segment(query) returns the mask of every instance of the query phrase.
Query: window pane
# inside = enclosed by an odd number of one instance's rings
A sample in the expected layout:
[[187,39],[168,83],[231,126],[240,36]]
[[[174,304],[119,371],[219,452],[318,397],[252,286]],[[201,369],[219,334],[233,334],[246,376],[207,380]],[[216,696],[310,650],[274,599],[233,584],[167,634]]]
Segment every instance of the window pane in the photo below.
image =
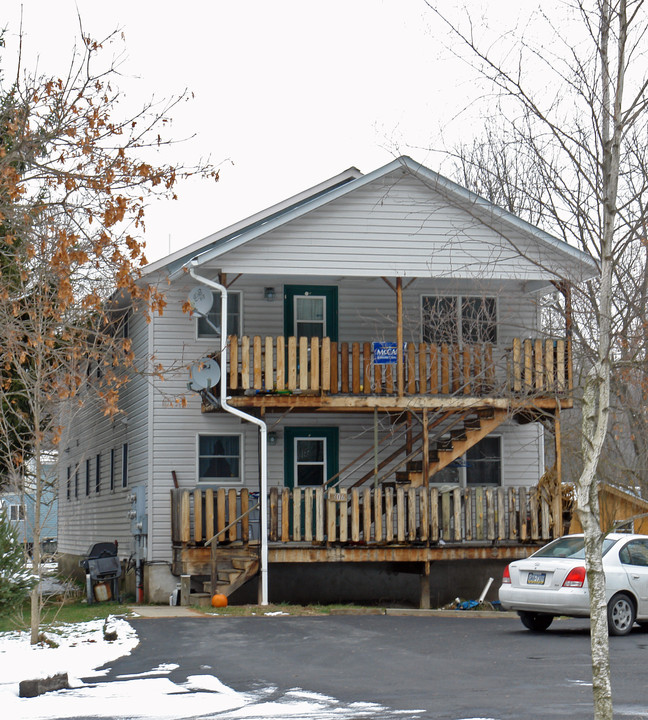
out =
[[[240,292],[228,293],[228,321],[227,334],[240,335]],[[214,298],[212,307],[207,317],[215,327],[220,329],[221,321],[221,298],[219,293],[214,293]],[[216,332],[204,317],[198,317],[198,337],[212,337],[216,336]]]
[[296,301],[296,318],[298,322],[304,320],[311,320],[323,322],[324,318],[324,299],[320,297],[297,296],[295,299]]
[[495,298],[465,297],[462,301],[462,339],[467,342],[482,342],[495,343],[497,339],[496,326],[496,303]]
[[199,480],[210,481],[240,480],[240,436],[210,436],[200,435],[199,440]]
[[422,298],[423,308],[423,342],[440,343],[456,343],[458,338],[457,319],[457,298],[445,296],[427,296]]
[[501,484],[501,439],[498,437],[494,438],[486,437],[466,452],[466,482],[470,485],[497,485]]
[[324,444],[321,439],[311,440],[298,439],[297,444],[297,462],[323,462],[324,458]]
[[295,304],[295,333],[297,337],[316,337],[323,338],[326,334],[325,311],[325,298],[308,296],[297,296],[294,298]]
[[299,465],[297,469],[297,486],[321,486],[324,481],[324,470],[323,465]]

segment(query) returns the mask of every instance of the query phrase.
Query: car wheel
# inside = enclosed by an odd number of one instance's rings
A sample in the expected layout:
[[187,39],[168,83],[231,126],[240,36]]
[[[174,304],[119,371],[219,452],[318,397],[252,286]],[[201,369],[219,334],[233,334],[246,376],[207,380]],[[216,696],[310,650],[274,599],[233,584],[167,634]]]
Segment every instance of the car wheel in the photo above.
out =
[[636,615],[634,604],[630,597],[623,592],[614,596],[609,602],[607,611],[608,617],[608,626],[610,635],[621,636],[629,634],[634,624]]
[[519,614],[522,624],[528,629],[534,632],[545,632],[551,624],[554,618],[554,616],[542,613],[524,611],[520,611]]

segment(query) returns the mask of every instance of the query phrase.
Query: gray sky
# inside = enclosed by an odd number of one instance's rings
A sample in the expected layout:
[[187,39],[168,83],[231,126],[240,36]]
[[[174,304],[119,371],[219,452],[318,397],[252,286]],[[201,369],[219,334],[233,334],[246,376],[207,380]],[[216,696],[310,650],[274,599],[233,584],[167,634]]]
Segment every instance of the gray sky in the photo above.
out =
[[[154,204],[147,214],[147,256],[151,261],[353,166],[366,173],[405,153],[443,173],[440,156],[428,149],[474,134],[480,122],[470,115],[470,101],[479,93],[469,70],[442,45],[448,34],[421,0],[329,0],[325,3],[306,0],[165,0],[112,0],[107,4],[88,0],[3,0],[1,17],[8,32],[0,63],[6,78],[11,77],[17,53],[21,5],[23,10],[23,66],[50,74],[64,74],[78,34],[77,7],[86,32],[99,39],[120,27],[126,40],[107,49],[106,57],[123,52],[121,87],[127,107],[153,95],[159,99],[190,89],[196,98],[174,111],[173,137],[195,137],[165,153],[164,161],[190,161],[207,155],[222,168],[220,183],[194,182],[179,187],[180,200]],[[466,0],[479,29],[481,12],[499,30],[518,20],[510,0]],[[537,7],[537,1],[525,0],[525,8]],[[446,0],[444,8],[457,4]]]

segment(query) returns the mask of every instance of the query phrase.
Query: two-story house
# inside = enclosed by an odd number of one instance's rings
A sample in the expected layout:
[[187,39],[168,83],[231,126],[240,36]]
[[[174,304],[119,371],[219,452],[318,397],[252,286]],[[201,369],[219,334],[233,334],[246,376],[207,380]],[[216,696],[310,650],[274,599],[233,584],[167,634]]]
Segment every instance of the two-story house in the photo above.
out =
[[[168,307],[150,320],[133,311],[126,326],[143,372],[120,391],[120,415],[110,420],[90,404],[69,428],[60,470],[59,547],[71,568],[91,542],[117,539],[123,558],[134,549],[140,562],[143,597],[165,602],[182,575],[190,576],[194,590],[253,593],[259,569],[270,599],[323,600],[397,598],[439,602],[448,596],[478,594],[495,561],[500,563],[561,532],[560,497],[547,500],[531,489],[545,472],[545,430],[559,428],[560,411],[571,406],[570,287],[597,273],[591,258],[404,156],[365,176],[354,168],[148,266],[145,279],[164,289]],[[561,294],[567,317],[559,335],[543,333],[542,308],[547,296]],[[560,435],[557,431],[553,459],[560,473]],[[159,363],[166,369],[161,378],[151,371]],[[226,289],[226,317],[221,316],[223,293]]]

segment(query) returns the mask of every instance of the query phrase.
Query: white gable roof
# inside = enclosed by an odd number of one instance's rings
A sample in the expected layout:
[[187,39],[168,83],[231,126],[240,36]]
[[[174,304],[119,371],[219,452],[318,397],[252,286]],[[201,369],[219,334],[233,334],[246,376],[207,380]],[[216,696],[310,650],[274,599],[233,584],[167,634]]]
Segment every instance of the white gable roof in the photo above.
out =
[[189,261],[230,272],[363,276],[452,277],[494,277],[524,279],[570,278],[577,281],[597,273],[595,262],[589,256],[407,157],[402,157],[367,175],[362,175],[354,168],[267,210],[210,236],[188,248],[151,265],[149,271],[165,268],[172,274]]

